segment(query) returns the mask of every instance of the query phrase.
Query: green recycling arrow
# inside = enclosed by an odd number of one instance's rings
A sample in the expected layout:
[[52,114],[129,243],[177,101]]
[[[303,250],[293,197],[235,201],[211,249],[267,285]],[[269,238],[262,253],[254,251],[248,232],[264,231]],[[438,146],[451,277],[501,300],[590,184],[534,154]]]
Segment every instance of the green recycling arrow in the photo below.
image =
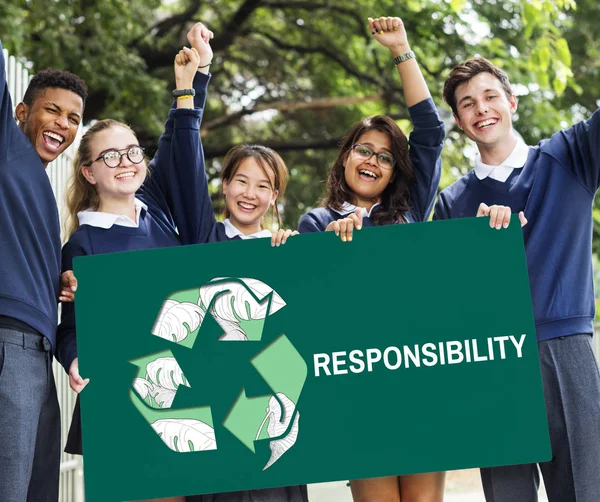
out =
[[[218,340],[248,341],[261,341],[265,319],[285,306],[286,302],[270,287],[257,279],[215,278],[199,288],[178,292],[167,298],[163,304],[151,332],[156,336],[192,349],[207,311],[225,332]],[[298,432],[299,413],[296,408],[307,374],[307,365],[286,336],[282,335],[250,361],[273,391],[274,395],[248,398],[243,387],[222,425],[254,453],[254,440],[268,439],[272,454],[263,470],[271,466],[295,443]],[[180,385],[190,386],[177,362],[170,351],[166,351],[129,361],[139,367],[130,394],[134,405],[168,447],[177,452],[217,449],[210,407],[189,408],[184,410],[169,410]],[[193,301],[179,301],[182,297]]]
[[286,336],[283,334],[250,361],[270,387],[274,393],[284,393],[292,402],[297,403],[307,377],[307,366],[304,360]]
[[[232,434],[255,454],[254,442],[256,439],[258,429],[263,418],[271,396],[263,396],[248,398],[243,387],[239,395],[223,423],[223,426],[229,430]],[[257,421],[255,417],[259,417]]]
[[307,366],[305,362],[286,336],[282,335],[251,360],[255,368],[273,390],[274,396],[247,397],[243,389],[222,424],[254,453],[254,441],[259,440],[263,437],[263,429],[268,420],[267,432],[272,454],[265,468],[269,467],[294,444],[297,436],[299,415],[296,406],[307,376]]

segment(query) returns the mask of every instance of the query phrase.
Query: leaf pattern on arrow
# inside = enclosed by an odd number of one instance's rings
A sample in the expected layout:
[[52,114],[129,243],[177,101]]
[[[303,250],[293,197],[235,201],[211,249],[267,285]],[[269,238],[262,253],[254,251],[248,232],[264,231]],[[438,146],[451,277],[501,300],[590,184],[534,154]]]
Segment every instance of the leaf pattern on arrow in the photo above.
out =
[[147,404],[153,408],[159,407],[163,409],[170,408],[176,394],[179,385],[190,386],[175,358],[171,357],[162,357],[149,362],[146,366],[146,378],[135,378],[133,385],[135,390],[138,394]]
[[185,339],[190,333],[198,329],[204,318],[204,311],[196,304],[189,302],[180,302],[173,300],[166,300],[163,304],[151,332],[155,335],[175,343],[178,343]]
[[[241,320],[253,320],[262,319],[278,311],[286,305],[285,301],[268,285],[256,279],[240,278],[244,285],[237,282],[223,282],[205,285],[200,288],[200,299],[204,307],[208,308],[215,295],[223,291],[227,291],[215,300],[211,312],[216,319],[237,323]],[[259,304],[252,296],[251,292],[256,296],[261,299],[273,292],[270,311],[267,312],[268,301]],[[215,278],[211,282],[224,280],[228,278]]]
[[142,400],[146,400],[146,399],[151,393],[153,389],[153,385],[146,380],[142,378],[135,378],[133,384],[135,390]]
[[297,439],[299,428],[299,412],[295,413],[295,405],[284,393],[276,393],[277,396],[284,406],[284,416],[282,421],[280,404],[274,396],[269,399],[269,405],[266,410],[267,414],[257,433],[256,439],[258,439],[266,420],[269,419],[269,423],[267,427],[267,431],[270,438],[278,437],[285,433],[293,417],[294,421],[287,435],[279,439],[270,442],[271,455],[266,465],[264,466],[263,471],[270,467],[273,464],[287,451],[294,445]]
[[151,424],[155,431],[166,445],[172,450],[178,452],[188,452],[212,450],[217,448],[213,427],[201,421],[192,419],[162,419],[156,421]]

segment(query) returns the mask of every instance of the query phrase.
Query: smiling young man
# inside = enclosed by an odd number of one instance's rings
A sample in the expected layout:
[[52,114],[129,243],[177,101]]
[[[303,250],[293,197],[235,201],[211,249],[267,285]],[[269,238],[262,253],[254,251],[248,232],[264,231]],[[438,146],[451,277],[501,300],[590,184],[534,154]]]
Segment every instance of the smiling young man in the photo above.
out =
[[61,244],[57,205],[45,168],[73,142],[82,116],[87,91],[84,82],[70,73],[48,70],[38,73],[31,81],[22,102],[16,108],[17,125],[13,117],[12,103],[6,83],[5,62],[0,44],[0,344],[0,501],[55,502],[58,498],[60,447],[60,431],[59,410],[51,363],[56,334]]
[[[445,84],[443,97],[451,107],[458,125],[480,150],[474,169],[440,194],[433,219],[475,217],[480,203],[510,206],[513,212],[524,211],[529,222],[523,230],[552,450],[553,460],[539,464],[550,501],[571,502],[597,502],[600,492],[600,373],[592,349],[592,339],[595,308],[592,268],[592,208],[595,194],[600,184],[600,111],[596,111],[589,119],[557,133],[533,147],[527,146],[515,133],[512,126],[512,116],[518,104],[505,73],[483,58],[477,57],[455,66]],[[537,464],[487,468],[481,472],[487,502],[536,502],[539,477]]]

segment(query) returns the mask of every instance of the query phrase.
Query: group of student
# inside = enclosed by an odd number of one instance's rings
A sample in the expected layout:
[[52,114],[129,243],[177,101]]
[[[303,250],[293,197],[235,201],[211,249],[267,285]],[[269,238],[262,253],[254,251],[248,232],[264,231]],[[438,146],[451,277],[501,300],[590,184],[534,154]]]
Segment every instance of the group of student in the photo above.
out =
[[[269,210],[279,219],[277,199],[284,195],[289,170],[277,152],[258,144],[233,147],[222,163],[221,178],[227,219],[217,222],[209,194],[199,130],[210,76],[212,32],[199,22],[187,33],[190,46],[175,55],[175,98],[154,158],[148,163],[133,131],[125,124],[108,119],[96,122],[81,138],[68,191],[69,238],[62,250],[57,205],[44,168],[73,142],[82,117],[88,90],[79,78],[67,72],[48,70],[35,74],[21,103],[17,104],[15,123],[0,49],[0,231],[0,501],[55,502],[58,498],[60,442],[59,410],[51,365],[53,354],[68,372],[71,388],[80,393],[88,381],[79,375],[73,302],[75,283],[71,270],[75,256],[240,239],[270,237],[272,245],[281,245],[297,231],[283,230],[273,233],[263,227]],[[539,464],[550,502],[596,502],[600,494],[600,374],[592,349],[594,302],[591,259],[592,203],[600,182],[600,113],[529,148],[514,132],[511,119],[518,105],[505,72],[478,56],[453,68],[444,86],[444,99],[452,109],[457,124],[480,150],[473,170],[437,196],[445,131],[409,43],[401,18],[384,17],[367,20],[374,39],[389,49],[401,79],[413,129],[408,140],[393,119],[381,115],[360,120],[347,131],[328,176],[326,193],[321,205],[301,218],[298,232],[332,231],[347,243],[361,227],[427,221],[436,201],[434,220],[488,215],[492,228],[506,228],[512,211],[521,214],[553,457],[551,461]],[[443,500],[445,473],[422,474],[350,481],[354,501],[435,502]],[[481,469],[486,502],[536,502],[539,482],[538,464]],[[171,502],[263,501],[299,502],[308,500],[306,485],[264,490],[160,499]],[[76,409],[66,450],[81,454],[80,422]],[[62,318],[57,331],[57,298],[63,301]],[[499,302],[490,283],[490,302]]]

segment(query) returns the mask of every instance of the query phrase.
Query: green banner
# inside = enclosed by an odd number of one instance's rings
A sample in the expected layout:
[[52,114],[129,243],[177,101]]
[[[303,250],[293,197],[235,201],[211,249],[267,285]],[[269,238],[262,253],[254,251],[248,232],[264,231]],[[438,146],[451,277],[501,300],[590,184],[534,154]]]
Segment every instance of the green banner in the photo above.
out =
[[331,232],[293,237],[282,247],[272,248],[268,238],[78,258],[74,262],[79,284],[76,303],[80,373],[91,380],[81,396],[86,502],[113,502],[444,470],[545,461],[551,457],[521,229],[515,217],[508,230],[490,230],[487,218],[368,228],[356,233],[352,243],[344,243]]

